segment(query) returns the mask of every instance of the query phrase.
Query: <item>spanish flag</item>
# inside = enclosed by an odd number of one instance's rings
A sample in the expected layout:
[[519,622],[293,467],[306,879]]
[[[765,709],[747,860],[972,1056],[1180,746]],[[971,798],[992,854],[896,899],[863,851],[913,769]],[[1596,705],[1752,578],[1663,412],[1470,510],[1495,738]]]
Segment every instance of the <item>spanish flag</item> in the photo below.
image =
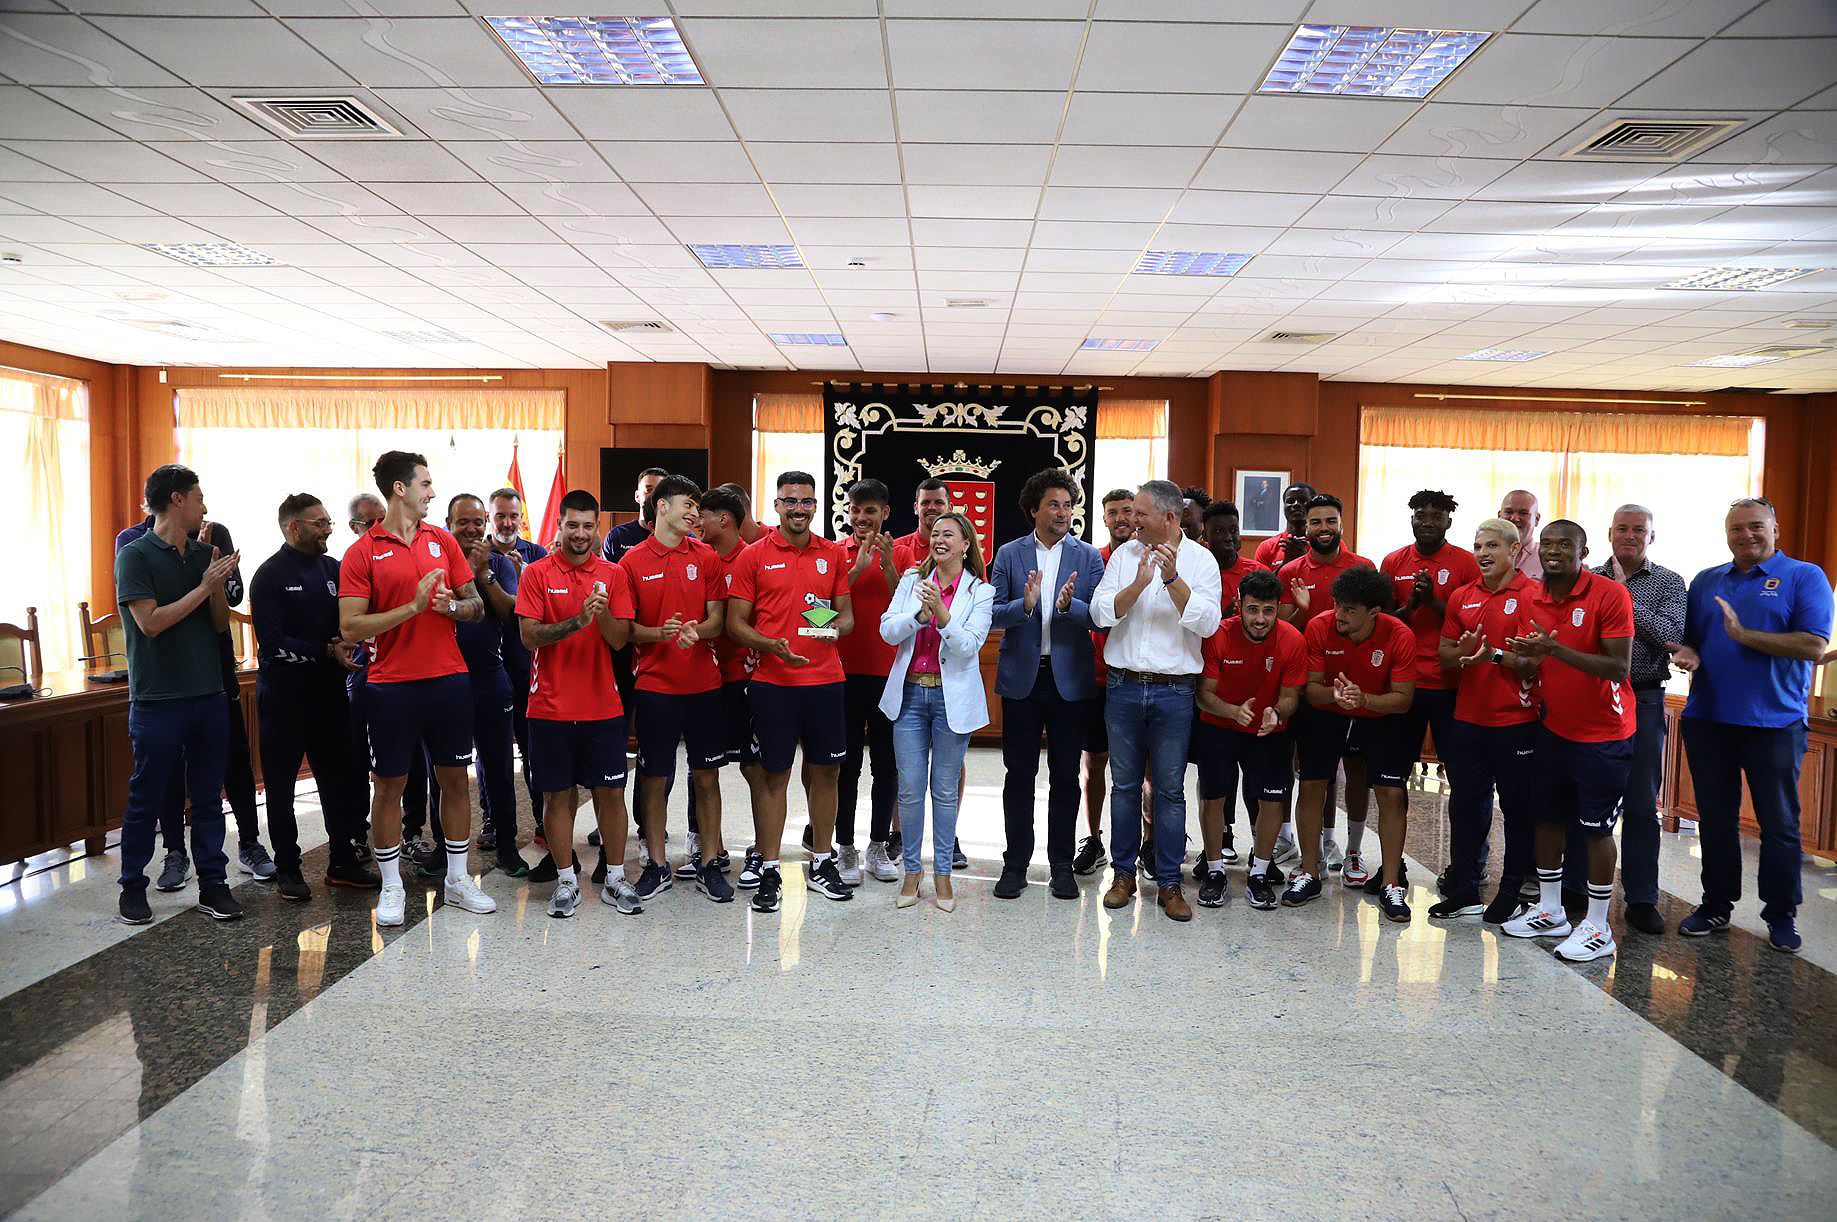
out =
[[559,532],[559,519],[561,503],[567,491],[565,479],[565,452],[559,446],[555,472],[545,507],[538,541],[545,547],[552,547]]
[[513,439],[513,453],[506,481],[507,485],[516,491],[519,501],[525,508],[521,520],[520,537],[527,541],[531,539],[531,534],[527,510],[528,502],[524,490],[518,457],[518,442]]

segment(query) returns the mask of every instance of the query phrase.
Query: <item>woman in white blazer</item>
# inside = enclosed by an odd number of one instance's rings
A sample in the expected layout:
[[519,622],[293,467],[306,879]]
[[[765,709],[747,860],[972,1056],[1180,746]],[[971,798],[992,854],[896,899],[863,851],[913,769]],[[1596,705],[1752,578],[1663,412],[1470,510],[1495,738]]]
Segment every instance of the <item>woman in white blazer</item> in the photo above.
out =
[[904,574],[880,623],[881,638],[898,648],[879,707],[894,723],[894,743],[899,775],[899,808],[905,877],[895,906],[910,907],[918,901],[927,787],[932,805],[935,898],[939,910],[950,912],[956,903],[950,878],[963,763],[970,733],[990,723],[978,656],[990,630],[994,590],[985,580],[974,528],[963,514],[944,513],[933,527],[930,549],[918,567]]

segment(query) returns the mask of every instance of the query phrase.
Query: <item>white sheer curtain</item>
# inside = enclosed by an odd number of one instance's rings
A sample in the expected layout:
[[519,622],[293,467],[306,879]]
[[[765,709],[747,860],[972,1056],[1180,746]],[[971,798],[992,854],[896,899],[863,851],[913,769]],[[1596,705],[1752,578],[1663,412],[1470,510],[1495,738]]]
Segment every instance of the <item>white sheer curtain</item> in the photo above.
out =
[[[0,604],[0,619],[25,625],[27,607],[38,608],[42,651],[47,671],[74,666],[80,653],[76,629],[77,602],[90,599],[91,527],[87,388],[81,381],[0,368],[0,449],[21,455],[25,476],[22,532],[31,561],[12,565]],[[0,685],[21,681],[18,675],[0,675]]]

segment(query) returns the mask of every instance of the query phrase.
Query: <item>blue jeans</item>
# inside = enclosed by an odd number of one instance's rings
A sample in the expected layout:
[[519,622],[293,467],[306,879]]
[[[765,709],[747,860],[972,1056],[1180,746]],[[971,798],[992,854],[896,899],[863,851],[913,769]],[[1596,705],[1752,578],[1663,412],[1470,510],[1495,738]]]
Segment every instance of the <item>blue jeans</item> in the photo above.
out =
[[1760,728],[1684,717],[1681,728],[1699,811],[1699,834],[1702,856],[1703,907],[1725,916],[1741,896],[1742,855],[1739,826],[1742,782],[1744,772],[1760,832],[1758,892],[1764,921],[1793,917],[1801,900],[1801,863],[1799,775],[1806,749],[1807,727],[1804,721],[1784,728]]
[[144,871],[153,857],[156,831],[174,776],[182,776],[191,796],[191,853],[200,885],[226,882],[227,858],[223,848],[225,828],[222,794],[227,749],[229,705],[220,692],[191,698],[130,703],[129,728],[134,765],[121,835],[121,886],[144,891],[148,882]]
[[1108,675],[1105,714],[1110,746],[1112,860],[1119,875],[1134,872],[1140,848],[1141,791],[1145,776],[1153,785],[1153,850],[1158,886],[1179,885],[1185,845],[1186,818],[1185,775],[1191,724],[1194,716],[1194,686],[1191,681],[1180,684],[1147,684],[1125,678],[1113,669]]
[[898,771],[898,797],[905,874],[914,875],[920,873],[927,786],[931,797],[933,829],[934,874],[948,876],[951,870],[960,797],[959,784],[969,736],[952,731],[947,722],[943,688],[905,684],[904,701],[892,732]]

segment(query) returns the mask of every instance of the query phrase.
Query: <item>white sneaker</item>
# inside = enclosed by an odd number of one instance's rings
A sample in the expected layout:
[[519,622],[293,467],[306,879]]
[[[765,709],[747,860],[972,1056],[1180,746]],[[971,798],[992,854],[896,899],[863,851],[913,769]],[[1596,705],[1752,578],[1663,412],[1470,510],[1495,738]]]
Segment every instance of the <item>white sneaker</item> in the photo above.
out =
[[1520,938],[1560,937],[1571,933],[1571,926],[1566,915],[1560,908],[1553,912],[1539,907],[1530,907],[1501,926],[1502,932],[1509,936]]
[[403,925],[405,917],[405,888],[400,885],[384,885],[380,891],[375,916],[375,924],[380,927],[398,927]]
[[1342,884],[1349,889],[1361,887],[1370,879],[1370,872],[1363,866],[1362,854],[1358,851],[1347,851],[1343,856],[1341,870]]
[[863,880],[861,854],[854,845],[838,846],[838,869],[843,882],[851,887],[860,885]]
[[865,862],[866,869],[877,881],[888,882],[899,881],[902,873],[889,856],[885,845],[880,842],[872,842],[867,850]]
[[1697,819],[1679,816],[1677,821],[1679,834],[1697,834],[1699,829]]
[[547,915],[556,918],[568,918],[573,916],[578,906],[580,895],[578,884],[564,880],[558,880],[547,906]]
[[1236,864],[1241,860],[1233,842],[1227,841],[1221,849],[1221,860],[1227,864]]
[[1337,841],[1331,837],[1323,835],[1320,856],[1323,873],[1336,873],[1341,871],[1344,863],[1344,856]]
[[444,888],[444,902],[475,914],[486,914],[496,912],[496,902],[481,890],[471,876],[467,875],[456,881],[446,881]]
[[1572,962],[1586,962],[1613,955],[1617,948],[1611,930],[1596,925],[1585,918],[1573,931],[1567,939],[1556,947],[1554,953],[1558,958]]
[[1299,849],[1294,839],[1288,833],[1281,833],[1275,842],[1272,852],[1271,861],[1276,864],[1282,864],[1300,857]]

